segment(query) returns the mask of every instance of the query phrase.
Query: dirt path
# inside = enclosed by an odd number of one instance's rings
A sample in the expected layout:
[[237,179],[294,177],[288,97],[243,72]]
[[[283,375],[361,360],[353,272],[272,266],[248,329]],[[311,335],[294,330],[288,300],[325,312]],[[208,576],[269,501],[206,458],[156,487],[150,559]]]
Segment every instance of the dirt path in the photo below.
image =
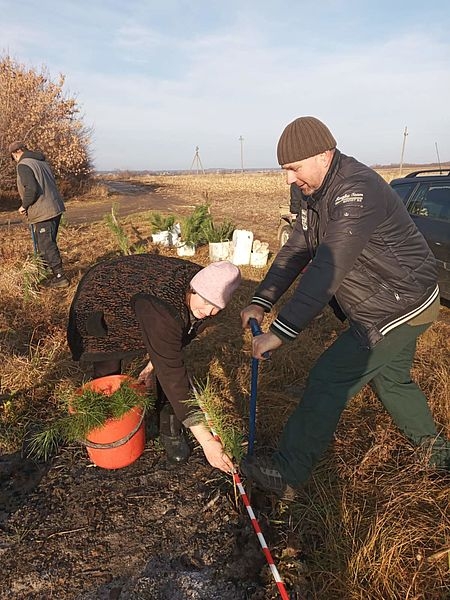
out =
[[[66,216],[69,222],[73,224],[89,223],[102,219],[111,209],[113,205],[117,206],[117,214],[122,217],[148,210],[173,212],[191,209],[182,199],[175,196],[156,192],[153,186],[122,181],[107,181],[105,182],[112,195],[95,198],[88,198],[69,200],[66,204]],[[25,220],[18,215],[16,206],[0,211],[0,226],[26,224]]]
[[[186,200],[172,193],[168,193],[160,188],[156,189],[154,185],[124,181],[110,180],[102,182],[109,188],[110,195],[94,198],[86,198],[69,200],[66,204],[66,218],[70,224],[78,225],[98,221],[111,211],[113,205],[117,208],[116,213],[120,218],[145,211],[159,211],[165,213],[173,213],[179,216],[184,216],[190,214],[195,206],[192,200]],[[232,215],[239,229],[248,229],[254,232],[256,237],[269,242],[272,251],[277,250],[277,243],[278,211],[275,215],[270,212],[261,214],[256,221],[255,216],[255,211],[248,203],[241,206],[238,215]],[[0,208],[0,226],[27,226],[26,221],[17,214],[17,206]],[[217,205],[214,208],[214,215],[219,220],[230,216],[228,207]]]
[[193,207],[176,196],[156,192],[153,186],[142,184],[117,181],[104,182],[112,192],[111,196],[102,199],[90,201],[76,201],[67,203],[67,218],[70,223],[78,224],[100,220],[110,211],[113,205],[117,207],[117,214],[122,217],[145,211],[158,211],[180,213],[186,212]]

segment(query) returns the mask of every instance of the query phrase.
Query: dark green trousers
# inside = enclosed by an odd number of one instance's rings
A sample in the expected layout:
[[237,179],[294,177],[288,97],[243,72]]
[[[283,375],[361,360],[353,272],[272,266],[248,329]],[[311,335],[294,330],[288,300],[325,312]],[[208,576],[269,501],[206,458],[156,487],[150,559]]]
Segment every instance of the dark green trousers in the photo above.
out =
[[417,339],[430,325],[411,326],[405,323],[389,333],[372,349],[364,349],[348,329],[320,356],[310,373],[304,394],[298,406],[289,419],[281,435],[278,449],[274,456],[274,460],[286,481],[292,485],[299,485],[308,479],[314,466],[330,444],[342,412],[348,401],[361,390],[364,385],[370,382],[385,407],[398,427],[413,444],[418,445],[428,438],[437,437],[437,430],[426,399],[423,393],[411,379],[410,372],[416,348]]

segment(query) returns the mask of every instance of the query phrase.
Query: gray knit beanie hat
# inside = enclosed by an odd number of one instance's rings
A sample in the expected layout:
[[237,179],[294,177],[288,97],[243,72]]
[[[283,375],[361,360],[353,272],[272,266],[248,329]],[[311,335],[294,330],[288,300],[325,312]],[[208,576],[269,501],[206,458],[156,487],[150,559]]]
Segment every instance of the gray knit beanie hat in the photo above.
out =
[[25,143],[21,141],[15,141],[8,145],[8,153],[11,154],[19,150],[26,150],[27,148]]
[[336,147],[337,143],[327,126],[315,117],[308,116],[298,118],[286,126],[279,140],[277,150],[278,161],[280,165],[287,164],[305,159]]

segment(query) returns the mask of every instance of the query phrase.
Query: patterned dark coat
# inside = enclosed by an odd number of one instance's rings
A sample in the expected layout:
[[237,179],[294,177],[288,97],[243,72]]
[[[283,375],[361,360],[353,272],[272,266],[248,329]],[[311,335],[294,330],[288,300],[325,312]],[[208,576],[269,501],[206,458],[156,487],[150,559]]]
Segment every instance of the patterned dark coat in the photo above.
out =
[[182,350],[199,332],[209,318],[197,321],[191,314],[186,303],[186,296],[190,288],[190,282],[196,273],[202,269],[200,265],[181,259],[150,254],[143,254],[116,258],[93,266],[81,279],[70,309],[67,339],[74,360],[97,361],[126,358],[141,355],[147,352],[154,366],[156,375],[165,394],[171,403],[178,418],[182,421],[186,420],[189,410],[185,403],[190,393],[188,377],[184,363]]

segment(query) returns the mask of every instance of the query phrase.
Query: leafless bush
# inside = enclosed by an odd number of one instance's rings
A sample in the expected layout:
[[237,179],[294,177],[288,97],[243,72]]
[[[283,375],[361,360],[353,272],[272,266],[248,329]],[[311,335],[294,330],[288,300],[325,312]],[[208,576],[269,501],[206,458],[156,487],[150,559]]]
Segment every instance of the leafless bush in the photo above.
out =
[[28,68],[7,55],[0,58],[0,180],[3,189],[12,189],[15,181],[14,166],[7,152],[8,145],[15,140],[24,141],[30,149],[43,151],[65,191],[71,192],[90,176],[91,164],[89,154],[89,141],[90,131],[84,126],[76,100],[63,92],[65,78],[62,74],[55,82],[44,67],[40,72],[33,68]]

